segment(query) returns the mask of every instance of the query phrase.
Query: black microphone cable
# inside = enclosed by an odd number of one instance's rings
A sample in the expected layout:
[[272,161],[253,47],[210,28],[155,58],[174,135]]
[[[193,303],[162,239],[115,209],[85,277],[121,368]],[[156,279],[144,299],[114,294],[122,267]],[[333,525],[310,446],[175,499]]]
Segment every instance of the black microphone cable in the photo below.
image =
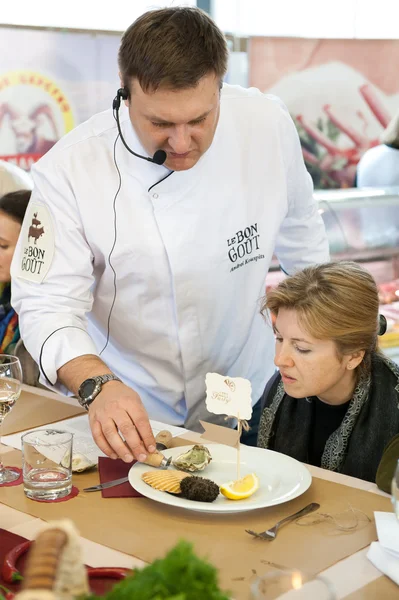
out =
[[[100,357],[107,347],[110,339],[110,325],[112,314],[116,300],[117,292],[117,273],[111,261],[112,255],[116,245],[117,239],[117,218],[116,203],[122,184],[121,172],[117,163],[116,154],[116,147],[119,137],[127,150],[134,156],[161,166],[165,162],[167,155],[164,150],[157,150],[154,154],[152,158],[143,156],[135,152],[129,147],[124,138],[121,130],[119,116],[119,111],[121,99],[128,99],[128,93],[125,89],[121,88],[117,91],[117,96],[114,98],[112,106],[114,118],[117,124],[118,134],[115,140],[113,148],[113,159],[118,175],[118,186],[113,201],[114,227],[114,237],[112,246],[108,256],[108,263],[113,273],[113,284],[114,290],[113,297],[107,321],[107,333],[105,343],[100,353]],[[150,189],[171,175],[175,171],[171,171],[153,186]]]

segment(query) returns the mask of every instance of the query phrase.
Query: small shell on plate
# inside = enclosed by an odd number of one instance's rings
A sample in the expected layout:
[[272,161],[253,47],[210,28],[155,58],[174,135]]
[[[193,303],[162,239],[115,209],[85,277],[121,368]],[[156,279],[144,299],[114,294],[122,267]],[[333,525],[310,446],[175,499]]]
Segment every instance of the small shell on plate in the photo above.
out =
[[173,471],[150,471],[142,474],[142,480],[155,489],[175,494],[181,494],[180,483],[185,477],[191,476],[189,474]]
[[212,458],[208,448],[202,445],[194,445],[191,449],[187,451],[175,458],[171,463],[178,469],[192,472],[201,471],[211,462]]

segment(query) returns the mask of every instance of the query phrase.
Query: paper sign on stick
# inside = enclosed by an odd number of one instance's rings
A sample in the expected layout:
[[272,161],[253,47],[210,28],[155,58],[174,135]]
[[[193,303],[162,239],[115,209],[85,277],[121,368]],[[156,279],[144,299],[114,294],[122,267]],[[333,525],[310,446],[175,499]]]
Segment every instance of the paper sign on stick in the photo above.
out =
[[227,427],[221,426],[199,420],[201,424],[205,431],[201,435],[202,439],[237,448],[239,444],[240,435],[239,431],[235,429],[231,429]]
[[206,376],[206,406],[208,411],[215,414],[223,414],[235,417],[241,420],[250,420],[252,413],[251,393],[252,391],[251,384],[248,380],[238,377],[234,378],[228,377],[215,373],[208,373]]

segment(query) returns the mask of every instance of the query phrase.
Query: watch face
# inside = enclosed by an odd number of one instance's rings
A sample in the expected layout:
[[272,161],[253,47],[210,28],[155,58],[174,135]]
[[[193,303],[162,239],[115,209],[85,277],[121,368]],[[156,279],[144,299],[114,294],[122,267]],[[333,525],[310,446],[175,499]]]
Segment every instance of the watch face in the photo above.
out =
[[87,380],[83,382],[80,388],[79,393],[80,397],[84,399],[88,399],[94,392],[96,387],[96,381],[93,379],[87,379]]

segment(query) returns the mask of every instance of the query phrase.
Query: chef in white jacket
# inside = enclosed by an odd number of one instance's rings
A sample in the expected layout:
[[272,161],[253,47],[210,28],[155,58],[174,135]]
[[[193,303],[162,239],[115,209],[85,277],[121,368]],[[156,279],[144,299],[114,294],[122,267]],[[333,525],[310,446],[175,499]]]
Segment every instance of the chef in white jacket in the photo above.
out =
[[61,392],[71,391],[88,410],[94,440],[107,455],[129,461],[134,457],[142,461],[156,447],[148,418],[196,429],[200,418],[212,420],[205,407],[205,376],[208,371],[250,379],[255,404],[273,372],[274,337],[271,329],[258,313],[273,252],[287,273],[328,259],[328,246],[323,224],[312,195],[312,182],[304,166],[299,140],[292,120],[281,102],[252,89],[222,84],[228,57],[224,36],[208,16],[196,8],[175,7],[147,12],[124,33],[119,52],[121,86],[112,109],[92,117],[58,142],[33,168],[34,191],[13,263],[13,304],[19,315],[23,341],[40,366],[42,382]]

